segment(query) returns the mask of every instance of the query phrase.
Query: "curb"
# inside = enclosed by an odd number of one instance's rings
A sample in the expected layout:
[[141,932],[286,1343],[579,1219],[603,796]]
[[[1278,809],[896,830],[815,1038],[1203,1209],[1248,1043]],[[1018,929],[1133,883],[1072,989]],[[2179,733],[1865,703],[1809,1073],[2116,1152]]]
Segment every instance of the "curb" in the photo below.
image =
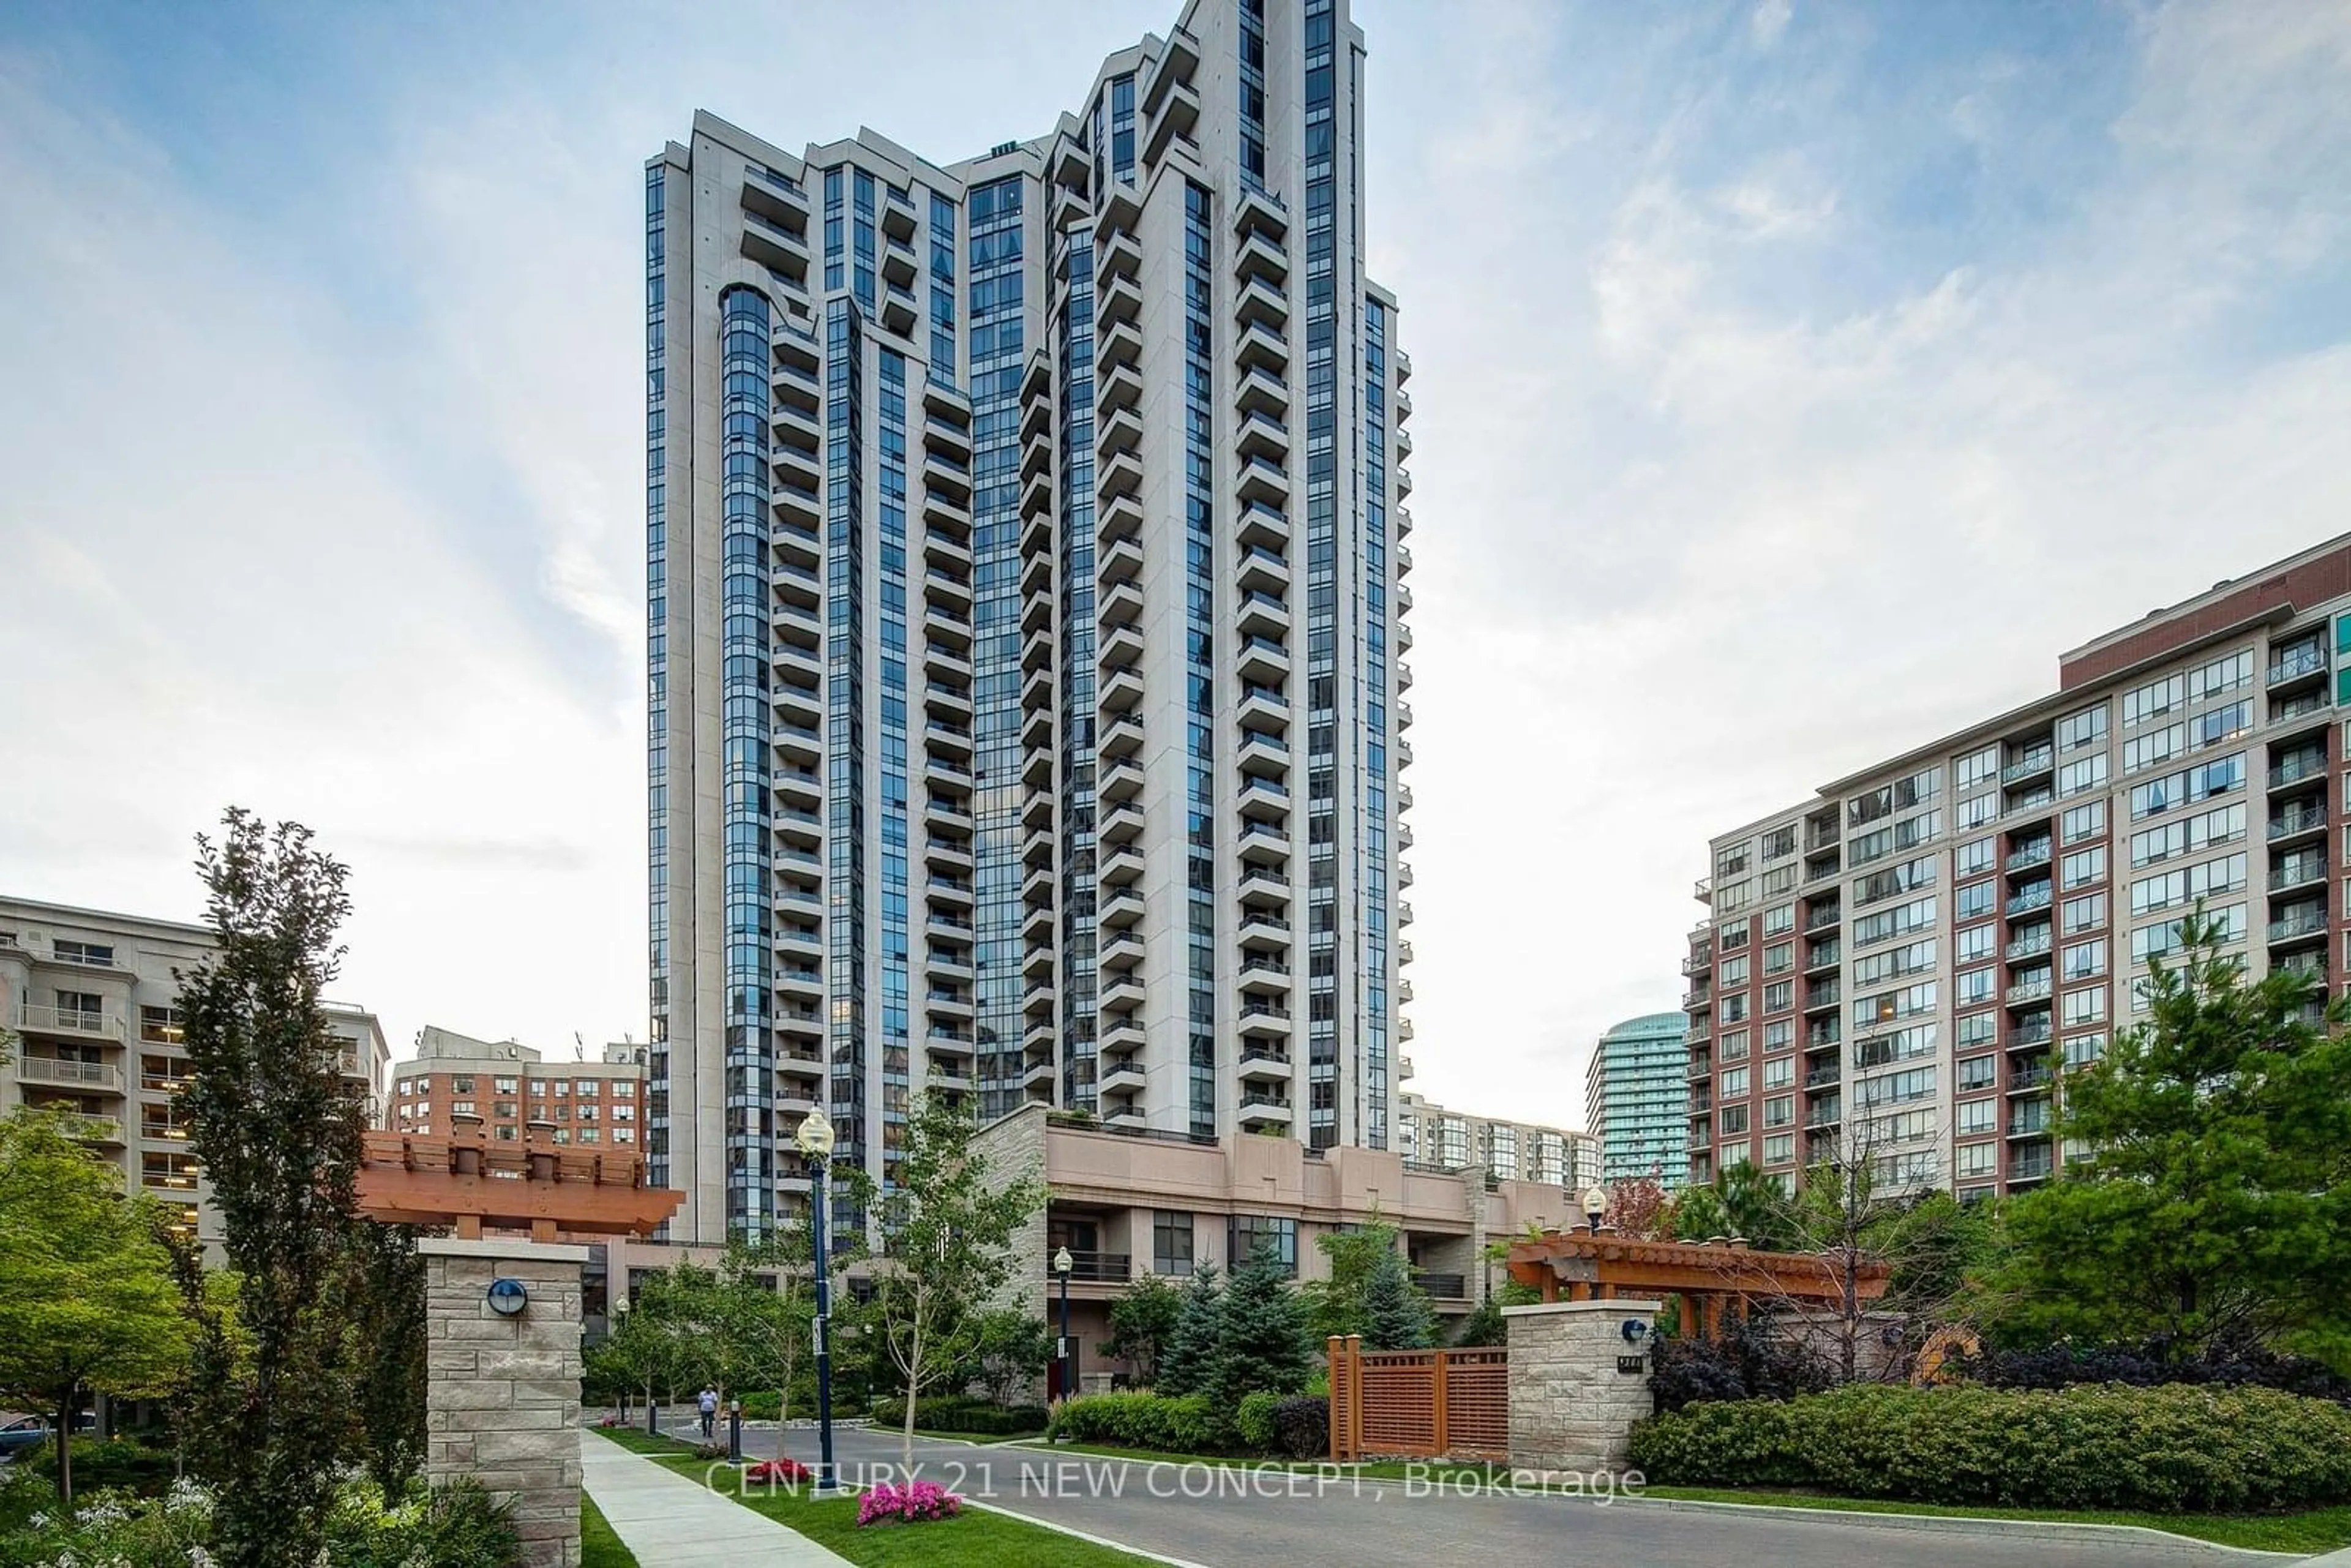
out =
[[2142,1526],[2052,1521],[2048,1521],[1713,1501],[1620,1494],[1611,1506],[1682,1511],[1731,1513],[1790,1521],[1819,1521],[1823,1519],[1923,1532],[2046,1538],[2048,1532],[2062,1531],[2075,1539],[2169,1547],[2184,1553],[2221,1552],[2256,1561],[2326,1564],[2326,1568],[2351,1568],[2351,1551],[2332,1554],[2340,1563],[2299,1553],[2234,1546]]

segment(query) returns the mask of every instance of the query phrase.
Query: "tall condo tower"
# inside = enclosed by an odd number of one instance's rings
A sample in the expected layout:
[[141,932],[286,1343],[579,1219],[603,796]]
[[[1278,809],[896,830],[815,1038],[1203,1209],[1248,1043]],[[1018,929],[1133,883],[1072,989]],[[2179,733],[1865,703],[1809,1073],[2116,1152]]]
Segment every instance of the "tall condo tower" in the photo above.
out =
[[647,1144],[658,1178],[688,1193],[674,1239],[759,1231],[806,1199],[792,1132],[820,1103],[838,1126],[840,1155],[887,1181],[913,1093],[964,1094],[985,1121],[1040,1100],[1122,1127],[1207,1138],[1245,1130],[1380,1148],[1391,1143],[1407,962],[1405,729],[1409,411],[1395,298],[1363,274],[1362,37],[1342,0],[1193,0],[1170,33],[1118,51],[1050,133],[938,165],[871,131],[791,153],[706,114],[646,165],[651,1040]]

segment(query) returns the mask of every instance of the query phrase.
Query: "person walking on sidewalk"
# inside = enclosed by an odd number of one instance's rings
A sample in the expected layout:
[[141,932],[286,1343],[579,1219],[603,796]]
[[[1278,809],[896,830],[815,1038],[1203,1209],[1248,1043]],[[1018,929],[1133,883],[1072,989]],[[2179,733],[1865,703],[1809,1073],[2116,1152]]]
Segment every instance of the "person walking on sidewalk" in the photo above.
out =
[[699,1396],[698,1403],[701,1436],[706,1440],[714,1440],[716,1416],[718,1406],[718,1396],[713,1387],[706,1385]]

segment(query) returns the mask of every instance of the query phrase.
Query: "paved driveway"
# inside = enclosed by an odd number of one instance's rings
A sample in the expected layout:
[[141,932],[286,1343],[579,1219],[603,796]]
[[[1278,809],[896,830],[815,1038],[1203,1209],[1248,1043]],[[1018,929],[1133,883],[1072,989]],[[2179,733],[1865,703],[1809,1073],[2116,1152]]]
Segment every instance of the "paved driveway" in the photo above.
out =
[[[2120,1568],[2168,1563],[2220,1568],[2265,1561],[2198,1543],[2150,1536],[2123,1540],[2080,1536],[2054,1525],[2030,1535],[1974,1535],[1854,1522],[1829,1513],[1799,1521],[1549,1497],[1415,1495],[1401,1482],[1330,1482],[1269,1475],[1242,1496],[1206,1470],[1029,1448],[918,1439],[914,1450],[922,1473],[993,1506],[1205,1568],[1416,1568],[1448,1561],[1517,1562],[1555,1568],[1766,1568],[1788,1563],[1809,1568]],[[894,1435],[868,1428],[841,1428],[836,1450],[846,1479],[860,1479],[860,1467],[897,1466],[899,1446]],[[803,1460],[815,1459],[815,1433],[795,1429],[789,1450]],[[747,1452],[772,1453],[772,1428],[747,1437]]]

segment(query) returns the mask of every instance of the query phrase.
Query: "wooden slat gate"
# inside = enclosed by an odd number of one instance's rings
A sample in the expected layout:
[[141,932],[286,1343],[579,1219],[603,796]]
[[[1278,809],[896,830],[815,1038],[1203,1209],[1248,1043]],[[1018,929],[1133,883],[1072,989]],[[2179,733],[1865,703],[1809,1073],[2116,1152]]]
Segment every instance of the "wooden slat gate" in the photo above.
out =
[[1507,1352],[1501,1348],[1364,1353],[1359,1336],[1329,1339],[1331,1458],[1342,1461],[1381,1456],[1507,1459],[1509,1442]]

